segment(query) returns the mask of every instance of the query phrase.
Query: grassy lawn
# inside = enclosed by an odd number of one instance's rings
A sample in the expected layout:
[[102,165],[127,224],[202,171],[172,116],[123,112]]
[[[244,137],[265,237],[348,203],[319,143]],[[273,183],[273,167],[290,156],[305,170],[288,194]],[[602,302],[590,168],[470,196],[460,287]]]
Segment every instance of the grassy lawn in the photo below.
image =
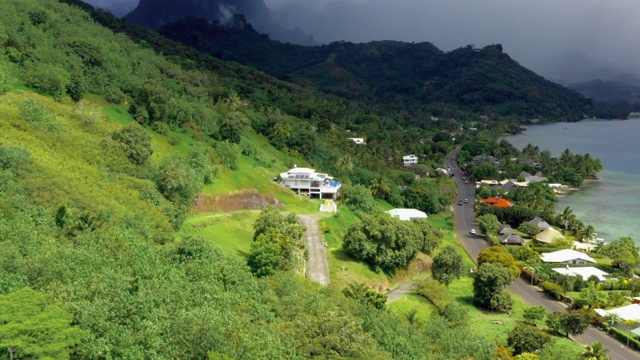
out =
[[414,320],[425,320],[433,314],[438,313],[435,308],[428,300],[421,296],[416,294],[408,294],[388,304],[387,308],[392,310],[397,314],[406,319],[415,311]]
[[227,255],[241,258],[245,260],[249,253],[252,242],[253,234],[253,224],[259,215],[260,211],[239,211],[231,213],[203,213],[190,216],[184,223],[179,232],[181,236],[193,235],[202,237],[209,240],[218,246]]

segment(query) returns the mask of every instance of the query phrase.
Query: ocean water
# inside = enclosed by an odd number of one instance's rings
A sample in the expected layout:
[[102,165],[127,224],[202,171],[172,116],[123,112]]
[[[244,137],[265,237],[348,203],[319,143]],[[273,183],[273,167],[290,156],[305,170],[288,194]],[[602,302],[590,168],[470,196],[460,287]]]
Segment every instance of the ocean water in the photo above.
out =
[[565,196],[561,196],[557,205],[559,210],[567,206],[571,207],[576,215],[586,224],[593,225],[599,237],[608,241],[629,235],[640,246],[640,120],[587,120],[576,123],[559,123],[544,125],[529,125],[523,134],[503,137],[520,150],[528,144],[536,145],[542,150],[548,150],[555,156],[559,156],[567,148],[573,153],[587,153],[602,160],[604,170],[597,174],[598,180],[589,180],[584,183],[581,191],[577,191]]

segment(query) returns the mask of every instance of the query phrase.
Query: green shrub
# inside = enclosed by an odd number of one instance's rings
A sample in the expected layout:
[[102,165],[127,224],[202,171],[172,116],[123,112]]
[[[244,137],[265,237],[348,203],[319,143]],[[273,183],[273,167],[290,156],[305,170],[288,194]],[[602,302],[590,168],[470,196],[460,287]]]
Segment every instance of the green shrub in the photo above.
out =
[[427,279],[422,281],[416,286],[415,291],[419,294],[427,299],[437,308],[439,312],[443,312],[448,304],[452,301],[451,300],[445,286],[436,280],[434,279]]
[[112,134],[112,138],[120,143],[122,149],[130,161],[135,164],[140,165],[144,163],[152,154],[153,150],[150,142],[151,138],[144,129],[136,125],[130,125]]
[[564,297],[563,296],[564,289],[559,285],[549,281],[544,281],[539,284],[539,285],[547,295],[548,295],[556,300],[560,300]]
[[629,336],[627,331],[621,330],[617,328],[613,327],[609,327],[609,333],[619,340],[626,344],[628,340],[628,342],[630,347],[636,349],[636,350],[640,350],[640,341],[637,340],[637,337],[633,336]]

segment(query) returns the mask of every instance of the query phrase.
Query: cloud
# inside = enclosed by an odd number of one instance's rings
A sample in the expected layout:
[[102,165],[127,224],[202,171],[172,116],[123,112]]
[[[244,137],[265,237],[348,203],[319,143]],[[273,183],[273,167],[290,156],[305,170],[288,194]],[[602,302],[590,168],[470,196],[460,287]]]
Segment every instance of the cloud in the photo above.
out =
[[323,43],[340,40],[363,42],[375,40],[395,40],[419,42],[430,41],[443,50],[450,50],[469,44],[480,46],[500,42],[506,51],[523,65],[538,71],[548,71],[550,64],[569,54],[583,53],[594,63],[617,66],[630,70],[637,70],[636,59],[640,52],[640,43],[637,39],[640,32],[640,8],[636,0],[600,1],[596,0],[382,0],[265,0],[279,22],[287,26],[296,26],[313,35],[316,40]]
[[119,17],[123,17],[133,10],[138,4],[139,0],[82,0],[85,2],[93,6],[107,9],[111,11],[115,15]]

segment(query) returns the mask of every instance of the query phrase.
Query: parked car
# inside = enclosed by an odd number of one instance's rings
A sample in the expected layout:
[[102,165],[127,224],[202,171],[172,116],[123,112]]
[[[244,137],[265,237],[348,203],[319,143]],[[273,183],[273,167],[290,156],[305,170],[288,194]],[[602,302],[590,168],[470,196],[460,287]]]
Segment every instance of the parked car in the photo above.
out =
[[476,234],[476,230],[475,229],[471,229],[470,232],[470,234]]

